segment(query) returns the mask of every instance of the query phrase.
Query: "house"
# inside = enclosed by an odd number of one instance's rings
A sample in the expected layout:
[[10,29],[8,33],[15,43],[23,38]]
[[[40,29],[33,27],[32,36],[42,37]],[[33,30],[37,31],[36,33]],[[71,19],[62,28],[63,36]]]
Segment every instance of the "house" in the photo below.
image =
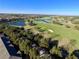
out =
[[1,33],[0,31],[0,37],[3,37],[4,36],[2,31]]
[[18,52],[8,39],[6,37],[2,37],[1,33],[0,36],[0,59],[22,59],[21,54],[16,53]]
[[32,47],[36,47],[36,44],[32,44]]
[[7,19],[1,18],[0,17],[0,22],[9,22],[11,20],[9,19],[5,18]]
[[32,41],[34,42],[30,43],[30,47],[33,48],[35,48],[37,51],[39,46],[38,43],[36,41]]
[[39,48],[38,47],[38,52],[41,58],[42,57],[43,57],[47,54],[49,54],[48,49],[43,47]]

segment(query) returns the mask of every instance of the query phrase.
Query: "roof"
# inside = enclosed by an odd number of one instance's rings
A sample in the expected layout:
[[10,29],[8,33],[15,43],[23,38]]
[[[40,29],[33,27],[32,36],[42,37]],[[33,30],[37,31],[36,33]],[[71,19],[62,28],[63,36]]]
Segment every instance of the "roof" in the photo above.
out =
[[[9,40],[10,39],[8,39],[5,37],[0,37],[0,51],[1,55],[0,53],[0,59],[21,59],[21,58],[20,54],[17,54],[18,51],[16,50]],[[13,56],[14,56],[14,57],[13,58]]]

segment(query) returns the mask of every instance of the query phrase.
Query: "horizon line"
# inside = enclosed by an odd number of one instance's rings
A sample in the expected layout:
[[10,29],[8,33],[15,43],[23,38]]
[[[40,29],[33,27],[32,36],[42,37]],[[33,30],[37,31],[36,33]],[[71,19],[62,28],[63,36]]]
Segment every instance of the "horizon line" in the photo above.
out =
[[24,13],[12,12],[13,13],[9,12],[0,12],[0,14],[23,14],[34,15],[45,15],[56,16],[79,16],[79,15],[75,15],[75,14],[73,15],[69,14],[71,15],[67,14],[51,14],[47,13],[49,14],[43,13]]

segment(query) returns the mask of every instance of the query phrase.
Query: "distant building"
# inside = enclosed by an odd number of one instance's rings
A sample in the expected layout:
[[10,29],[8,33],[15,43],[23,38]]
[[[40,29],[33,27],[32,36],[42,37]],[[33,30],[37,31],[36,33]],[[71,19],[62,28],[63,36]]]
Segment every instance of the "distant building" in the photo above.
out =
[[0,18],[0,22],[9,22],[11,20],[9,19],[5,18],[7,19]]

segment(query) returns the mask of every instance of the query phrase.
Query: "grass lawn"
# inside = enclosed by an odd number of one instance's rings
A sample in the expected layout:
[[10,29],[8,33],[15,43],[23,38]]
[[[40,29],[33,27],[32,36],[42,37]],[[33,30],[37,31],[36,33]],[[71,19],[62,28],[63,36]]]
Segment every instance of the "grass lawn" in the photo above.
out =
[[[63,26],[55,24],[49,24],[39,23],[38,22],[37,27],[40,27],[46,30],[50,29],[54,31],[55,34],[59,34],[60,36],[58,37],[64,37],[65,38],[72,39],[76,40],[76,45],[79,49],[78,44],[79,46],[79,31],[71,28],[67,28]],[[53,33],[52,32],[52,34],[53,34]]]
[[35,27],[33,26],[28,25],[24,26],[25,29],[29,29]]

